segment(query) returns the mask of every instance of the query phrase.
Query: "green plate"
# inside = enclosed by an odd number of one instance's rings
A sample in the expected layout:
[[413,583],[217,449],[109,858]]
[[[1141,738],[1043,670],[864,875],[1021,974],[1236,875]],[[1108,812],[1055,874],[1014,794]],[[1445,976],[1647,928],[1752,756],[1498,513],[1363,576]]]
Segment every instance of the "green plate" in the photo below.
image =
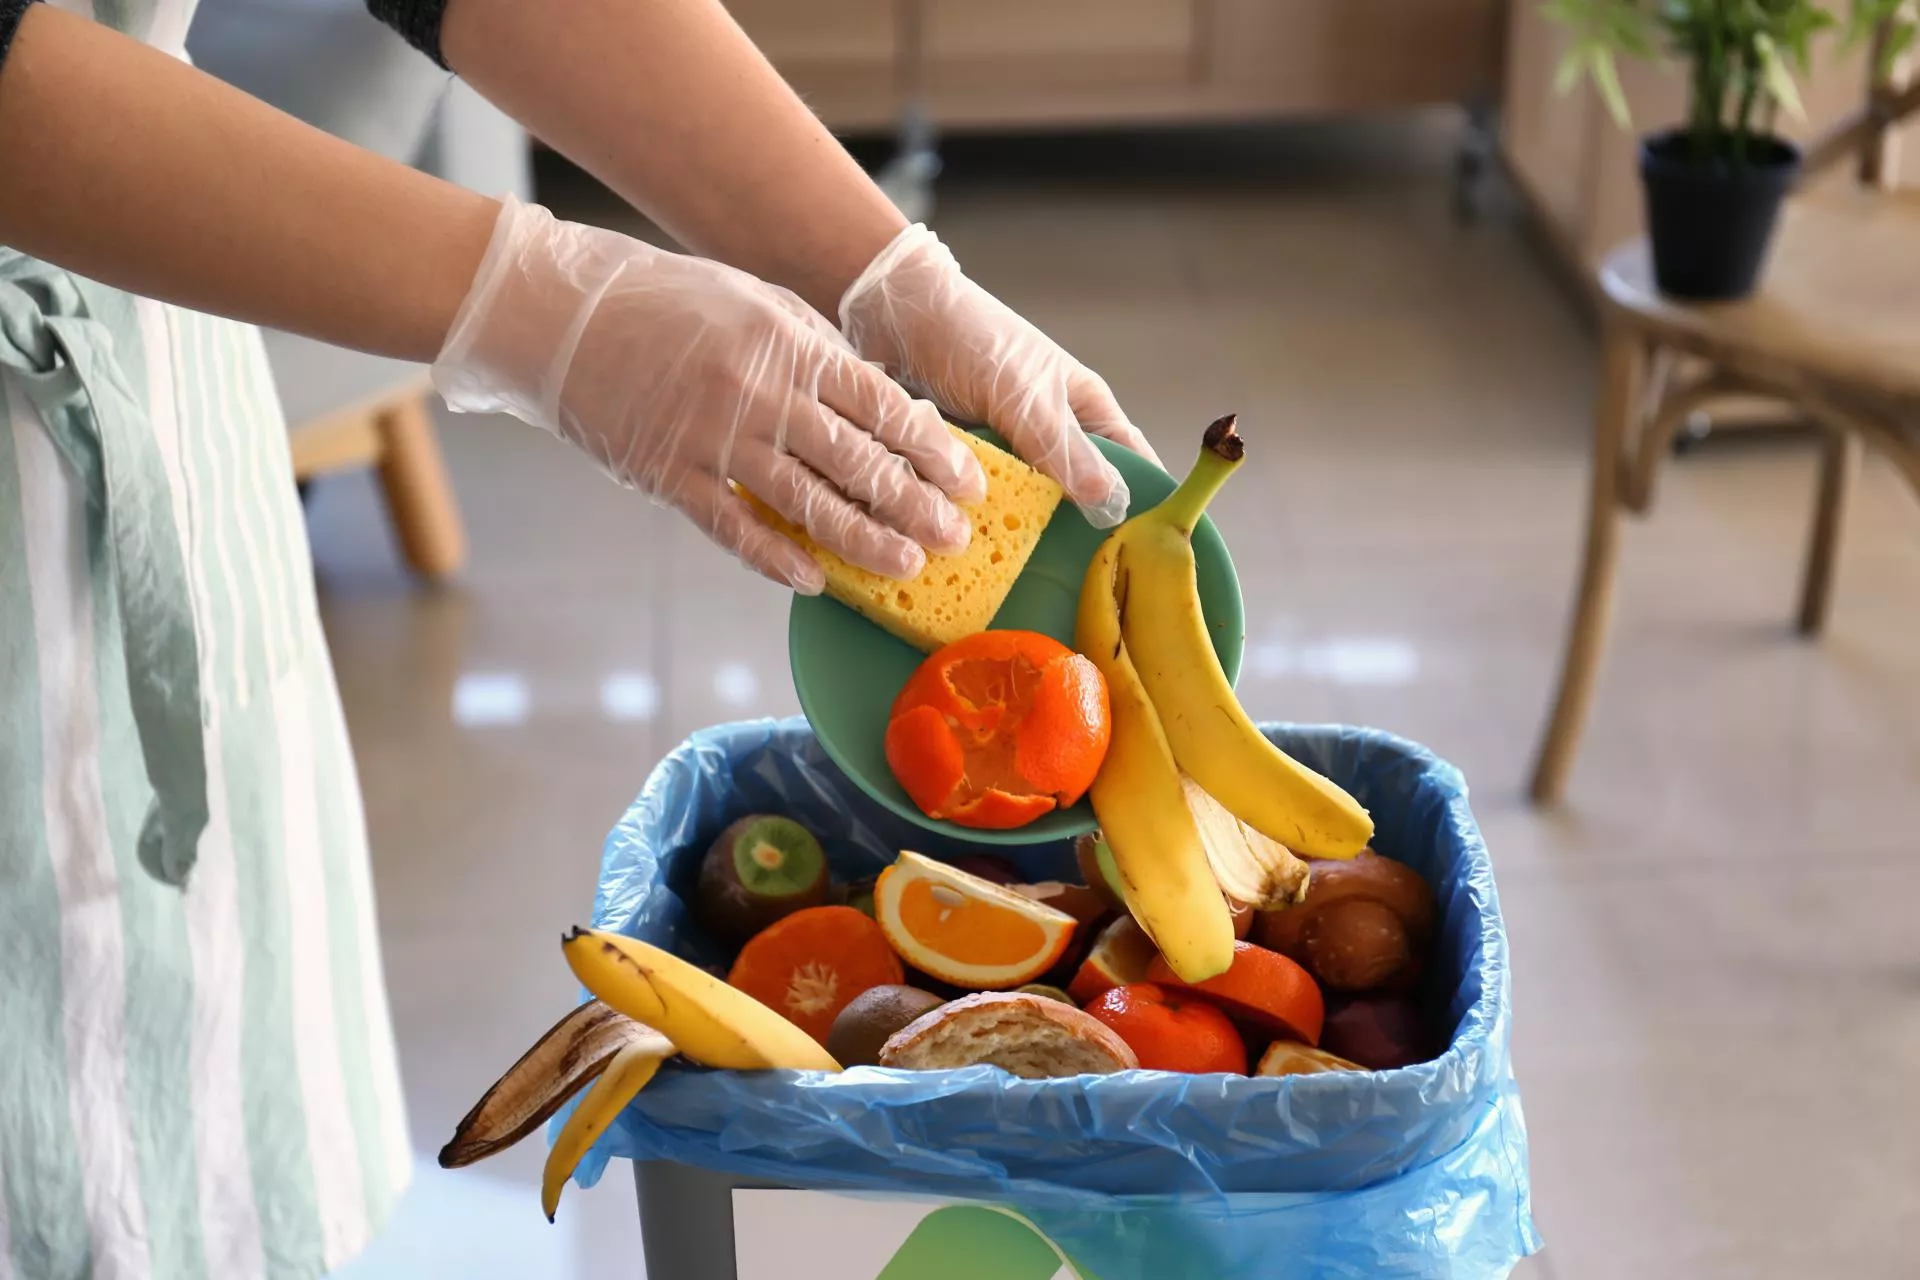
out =
[[[890,810],[927,829],[977,845],[1018,846],[1071,838],[1097,828],[1089,802],[1048,814],[1024,827],[1006,831],[977,830],[930,818],[921,812],[894,778],[885,759],[884,738],[893,700],[926,655],[837,602],[823,597],[794,597],[789,619],[789,648],[793,678],[803,711],[828,755],[862,791]],[[1072,506],[1063,501],[992,624],[995,629],[1033,630],[1072,645],[1078,598],[1086,569],[1106,534],[1090,526]],[[1216,651],[1230,679],[1237,679],[1244,646],[1244,611],[1239,585],[1226,545],[1210,520],[1203,519],[1194,536],[1200,597]],[[1156,466],[1102,438],[1096,441],[1128,482],[1134,514],[1154,507],[1173,491],[1176,482]]]

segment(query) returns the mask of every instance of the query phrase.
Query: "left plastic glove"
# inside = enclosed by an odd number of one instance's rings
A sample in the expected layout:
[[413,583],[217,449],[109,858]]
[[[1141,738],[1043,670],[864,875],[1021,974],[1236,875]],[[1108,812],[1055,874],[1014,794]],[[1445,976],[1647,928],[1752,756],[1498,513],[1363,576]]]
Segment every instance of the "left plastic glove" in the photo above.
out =
[[794,294],[717,263],[662,250],[609,230],[555,220],[545,209],[507,198],[478,271],[431,371],[435,386],[455,411],[505,412],[554,433],[587,452],[607,475],[680,510],[716,542],[765,575],[807,594],[821,591],[824,576],[812,557],[761,521],[731,485],[736,481],[841,557],[877,573],[908,580],[925,565],[924,547],[952,551],[966,546],[971,526],[955,505],[984,497],[986,478],[969,450],[947,430],[933,405],[913,399],[877,368],[859,358],[832,325]]
[[1112,527],[1125,518],[1130,497],[1124,480],[1087,436],[1100,435],[1158,463],[1151,446],[1125,415],[1106,383],[1025,319],[966,276],[947,247],[924,225],[906,227],[847,289],[839,306],[842,330],[862,357],[878,361],[909,387],[956,415],[992,426],[1033,466],[1056,480],[1096,527]]

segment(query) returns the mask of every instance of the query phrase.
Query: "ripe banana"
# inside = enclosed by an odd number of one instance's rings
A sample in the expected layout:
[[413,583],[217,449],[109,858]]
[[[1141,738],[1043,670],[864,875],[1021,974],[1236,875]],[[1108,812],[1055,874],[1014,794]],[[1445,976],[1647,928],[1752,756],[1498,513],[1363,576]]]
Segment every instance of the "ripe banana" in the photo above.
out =
[[1181,778],[1159,719],[1130,658],[1121,630],[1121,612],[1127,589],[1124,543],[1111,536],[1098,552],[1084,580],[1078,606],[1075,647],[1097,665],[1108,686],[1112,729],[1108,753],[1089,793],[1118,870],[1128,908],[1182,980],[1198,983],[1226,972],[1232,963],[1235,938],[1230,910],[1215,879],[1196,822],[1183,796]]
[[644,1034],[631,1040],[619,1050],[567,1120],[547,1155],[542,1178],[542,1207],[550,1223],[554,1220],[561,1194],[579,1162],[632,1099],[653,1079],[663,1061],[677,1051],[666,1037],[642,1027]]
[[443,1168],[461,1168],[509,1148],[546,1121],[579,1090],[602,1073],[622,1047],[639,1040],[658,1038],[658,1034],[594,999],[578,1006],[543,1035],[482,1097],[459,1124],[437,1159]]
[[662,1033],[688,1060],[714,1068],[745,1070],[779,1069],[837,1071],[842,1068],[813,1038],[778,1013],[712,975],[654,946],[615,934],[576,927],[562,942],[567,962],[583,985],[608,1006]]
[[1124,581],[1120,625],[1126,648],[1162,725],[1176,763],[1210,794],[1254,830],[1306,857],[1345,858],[1357,855],[1371,840],[1374,826],[1366,810],[1341,788],[1272,745],[1245,713],[1215,654],[1200,604],[1191,535],[1206,506],[1245,455],[1231,415],[1210,425],[1195,468],[1166,501],[1121,526],[1113,535]]

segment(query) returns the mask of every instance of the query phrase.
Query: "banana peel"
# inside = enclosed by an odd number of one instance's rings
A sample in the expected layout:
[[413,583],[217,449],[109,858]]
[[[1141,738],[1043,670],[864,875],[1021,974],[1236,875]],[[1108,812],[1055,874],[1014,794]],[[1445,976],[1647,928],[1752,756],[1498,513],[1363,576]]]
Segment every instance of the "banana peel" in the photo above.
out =
[[663,1062],[677,1052],[672,1042],[657,1032],[642,1027],[645,1034],[622,1046],[567,1120],[548,1153],[542,1175],[542,1206],[549,1223],[554,1220],[562,1193],[579,1162],[636,1095],[654,1078]]
[[785,1018],[708,973],[654,946],[609,933],[577,928],[563,939],[563,952],[575,974],[594,996],[551,1027],[474,1105],[438,1156],[442,1168],[462,1168],[511,1147],[550,1118],[585,1086],[592,1085],[562,1127],[547,1158],[542,1179],[542,1205],[550,1221],[578,1163],[666,1060],[679,1053],[695,1063],[723,1069],[781,1069],[839,1071],[841,1067],[810,1036]]
[[807,1033],[775,1011],[713,975],[657,947],[621,935],[577,927],[563,939],[563,952],[575,975],[588,990],[612,1008],[664,1035],[689,1061],[710,1067],[740,1070],[788,1069],[839,1072],[841,1066]]
[[1112,731],[1108,753],[1088,793],[1118,874],[1126,907],[1183,981],[1198,983],[1225,972],[1232,963],[1235,943],[1231,913],[1212,873],[1195,818],[1183,799],[1179,772],[1158,716],[1130,659],[1122,633],[1123,601],[1128,590],[1121,555],[1125,545],[1112,535],[1096,554],[1083,582],[1076,615],[1076,648],[1098,667],[1108,686]]
[[1234,904],[1259,910],[1275,910],[1304,901],[1310,878],[1310,866],[1284,846],[1249,827],[1196,782],[1190,775],[1181,775],[1184,797],[1195,818],[1210,866],[1223,893]]
[[545,1123],[580,1090],[601,1075],[624,1047],[635,1042],[651,1042],[658,1034],[595,999],[577,1006],[538,1039],[484,1094],[458,1124],[453,1135],[437,1156],[441,1168],[463,1168],[511,1147]]
[[1109,537],[1123,547],[1127,584],[1121,614],[1124,644],[1157,714],[1177,765],[1248,826],[1301,855],[1325,858],[1351,858],[1365,848],[1373,834],[1373,822],[1363,806],[1331,780],[1293,759],[1264,736],[1242,707],[1215,653],[1198,594],[1192,534],[1209,502],[1244,459],[1244,443],[1230,414],[1209,425],[1195,467],[1166,500],[1124,524]]

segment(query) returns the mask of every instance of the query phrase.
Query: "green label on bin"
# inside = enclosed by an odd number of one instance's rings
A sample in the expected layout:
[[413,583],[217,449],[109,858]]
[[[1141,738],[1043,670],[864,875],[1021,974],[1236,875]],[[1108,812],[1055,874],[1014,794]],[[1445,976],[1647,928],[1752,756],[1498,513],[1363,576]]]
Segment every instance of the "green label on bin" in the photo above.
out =
[[1027,1221],[1008,1212],[979,1205],[951,1205],[936,1209],[921,1221],[876,1280],[978,1280],[984,1276],[1002,1280],[1051,1280],[1062,1275],[1086,1280],[1048,1239]]
[[890,1200],[812,1192],[735,1191],[736,1268],[740,1280],[1095,1280],[1029,1221],[1013,1211],[993,1205]]

